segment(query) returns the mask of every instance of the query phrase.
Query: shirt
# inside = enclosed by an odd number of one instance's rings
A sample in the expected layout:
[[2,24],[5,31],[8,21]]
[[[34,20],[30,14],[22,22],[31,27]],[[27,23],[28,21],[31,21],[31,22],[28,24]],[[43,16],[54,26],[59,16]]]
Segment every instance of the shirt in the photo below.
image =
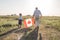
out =
[[21,17],[20,15],[19,20],[22,20],[22,16]]
[[40,10],[35,10],[33,15],[34,15],[35,18],[39,18],[39,17],[41,14]]

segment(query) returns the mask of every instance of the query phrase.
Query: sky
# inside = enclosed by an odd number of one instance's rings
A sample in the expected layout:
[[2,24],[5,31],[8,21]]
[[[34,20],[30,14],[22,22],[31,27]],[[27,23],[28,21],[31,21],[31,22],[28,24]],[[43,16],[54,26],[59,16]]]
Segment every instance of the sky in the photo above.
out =
[[43,16],[60,16],[60,0],[0,0],[0,15],[8,15],[15,14],[19,15],[17,14],[22,13],[22,15],[33,15],[35,8],[35,7],[39,7],[38,8],[41,12]]

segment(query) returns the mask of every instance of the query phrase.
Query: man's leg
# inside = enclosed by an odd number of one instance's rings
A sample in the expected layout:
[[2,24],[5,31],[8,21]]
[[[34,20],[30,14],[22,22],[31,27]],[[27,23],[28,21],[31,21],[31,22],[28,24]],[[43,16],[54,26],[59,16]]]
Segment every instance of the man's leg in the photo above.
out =
[[39,27],[39,23],[40,25],[39,20],[40,19],[37,19],[36,22],[36,26]]
[[37,27],[38,23],[37,24],[37,20],[35,20],[35,27]]
[[35,27],[37,27],[37,20],[35,20]]

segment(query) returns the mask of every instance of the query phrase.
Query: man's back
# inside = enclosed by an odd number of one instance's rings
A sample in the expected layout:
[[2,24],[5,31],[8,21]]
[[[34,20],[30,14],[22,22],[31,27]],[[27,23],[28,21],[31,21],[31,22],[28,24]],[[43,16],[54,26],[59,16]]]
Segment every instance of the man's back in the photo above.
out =
[[40,10],[35,10],[33,15],[34,15],[35,18],[39,18],[39,17],[41,14]]

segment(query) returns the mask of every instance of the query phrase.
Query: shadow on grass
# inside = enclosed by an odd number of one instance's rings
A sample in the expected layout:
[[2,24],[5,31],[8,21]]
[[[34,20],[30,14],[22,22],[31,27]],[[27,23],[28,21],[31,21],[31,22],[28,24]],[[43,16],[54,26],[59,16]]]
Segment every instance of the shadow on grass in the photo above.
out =
[[30,31],[31,30],[33,29],[27,28],[22,28],[24,29],[20,29],[14,32],[15,33],[26,33]]
[[43,34],[39,33],[39,37],[40,35],[39,40],[42,40],[42,35]]
[[[27,28],[28,29],[25,28],[17,30],[17,29],[12,30],[2,35],[0,35],[1,36],[2,36],[12,33],[12,32],[17,33],[24,33],[23,36],[18,40],[37,40],[38,36],[38,32],[39,28],[37,26],[34,30],[27,35],[27,31],[28,32],[33,29]],[[40,32],[39,36],[40,36],[39,40],[42,40],[42,37]]]
[[[18,40],[37,40],[38,36],[38,32],[39,28],[37,26],[34,30],[27,35],[26,36],[27,32],[28,31],[25,32],[21,39]],[[38,40],[42,40],[41,33],[40,34],[40,39]]]

